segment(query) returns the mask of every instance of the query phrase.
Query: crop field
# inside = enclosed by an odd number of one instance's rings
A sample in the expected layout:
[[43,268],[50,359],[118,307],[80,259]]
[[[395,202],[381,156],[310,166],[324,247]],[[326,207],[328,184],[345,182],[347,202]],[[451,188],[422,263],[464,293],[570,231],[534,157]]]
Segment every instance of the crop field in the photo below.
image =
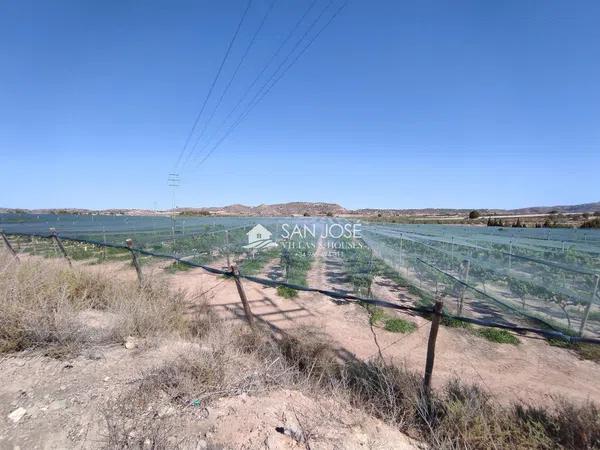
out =
[[[600,230],[484,227],[416,224],[355,223],[339,218],[281,217],[147,217],[75,215],[22,215],[0,215],[0,224],[19,251],[51,257],[59,256],[51,241],[33,236],[47,236],[52,227],[64,239],[70,257],[95,263],[108,259],[127,260],[129,252],[102,245],[122,245],[126,239],[132,239],[135,248],[158,255],[173,255],[185,261],[221,269],[236,263],[242,274],[303,287],[322,289],[382,300],[399,305],[430,306],[435,299],[443,299],[445,311],[450,315],[478,319],[494,324],[525,326],[550,330],[573,336],[600,337],[600,290],[597,283],[600,270]],[[269,235],[251,235],[259,223]]]

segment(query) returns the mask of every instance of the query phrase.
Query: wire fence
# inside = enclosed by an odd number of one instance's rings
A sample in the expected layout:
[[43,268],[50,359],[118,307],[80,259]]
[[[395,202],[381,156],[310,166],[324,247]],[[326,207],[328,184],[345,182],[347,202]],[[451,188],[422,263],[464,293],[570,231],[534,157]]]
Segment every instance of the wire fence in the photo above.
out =
[[[50,257],[61,256],[49,228],[56,228],[71,260],[128,260],[133,252],[143,258],[170,259],[174,265],[199,268],[216,275],[232,276],[232,265],[238,266],[241,279],[265,286],[317,293],[345,302],[354,302],[431,317],[435,299],[445,299],[443,315],[447,320],[507,330],[575,343],[600,343],[597,275],[600,265],[594,250],[600,242],[597,235],[588,231],[584,237],[569,230],[558,236],[569,244],[556,243],[543,229],[546,239],[539,239],[534,230],[518,235],[511,230],[504,235],[485,228],[466,230],[462,227],[416,226],[361,224],[360,237],[347,232],[357,224],[351,221],[329,218],[234,218],[216,219],[209,217],[178,218],[94,217],[11,217],[11,222],[0,216],[0,222],[12,247],[18,252]],[[130,249],[123,241],[130,237],[134,240]]]

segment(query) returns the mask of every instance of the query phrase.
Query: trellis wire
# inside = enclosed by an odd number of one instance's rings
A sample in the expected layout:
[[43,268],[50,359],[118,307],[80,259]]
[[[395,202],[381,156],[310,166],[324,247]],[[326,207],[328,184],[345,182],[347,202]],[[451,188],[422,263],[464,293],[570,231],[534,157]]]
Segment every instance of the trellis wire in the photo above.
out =
[[[433,312],[433,308],[414,306],[402,305],[383,300],[372,298],[368,298],[352,294],[305,286],[248,275],[241,274],[240,277],[252,282],[270,287],[275,287],[283,286],[300,291],[319,293],[328,297],[366,304],[403,311],[410,311],[429,317]],[[454,315],[443,312],[443,317],[454,320],[477,325],[514,331],[520,333],[532,333],[550,339],[559,339],[571,343],[579,343],[600,344],[600,339],[581,336],[571,336],[557,330],[552,331],[527,327],[497,323],[491,321]],[[229,270],[224,270],[192,262],[170,254],[162,254],[134,247],[133,250],[143,255],[172,260],[180,264],[201,269],[216,275],[232,276],[233,272]],[[95,240],[66,237],[60,237],[66,241],[82,243],[98,246],[125,250],[129,250],[128,245],[113,244]],[[53,234],[28,233],[5,233],[9,236],[49,239],[53,237]],[[460,280],[454,279],[459,283],[466,284]]]

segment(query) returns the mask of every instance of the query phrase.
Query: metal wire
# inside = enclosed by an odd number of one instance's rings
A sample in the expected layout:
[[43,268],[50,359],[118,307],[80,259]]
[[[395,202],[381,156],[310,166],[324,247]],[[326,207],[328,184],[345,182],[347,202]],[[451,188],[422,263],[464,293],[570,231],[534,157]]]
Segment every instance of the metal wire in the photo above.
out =
[[[383,300],[363,297],[352,294],[332,291],[324,289],[307,287],[295,284],[247,275],[240,274],[240,278],[265,286],[274,287],[284,286],[299,291],[319,293],[332,298],[357,302],[403,311],[411,311],[427,317],[433,313],[433,308],[402,305]],[[531,333],[551,339],[558,339],[573,343],[581,343],[600,344],[600,339],[580,336],[570,336],[558,330],[546,330],[509,324],[504,324],[491,321],[442,313],[442,317],[450,319],[482,326],[509,330],[521,333]],[[201,264],[194,263],[173,255],[158,253],[138,248],[133,248],[138,254],[173,260],[187,266],[199,268],[213,274],[229,276],[233,275],[232,270],[224,270]],[[130,250],[126,245],[112,244],[94,240],[65,237],[60,238],[66,241],[84,243],[98,246],[126,250]],[[35,237],[48,239],[53,238],[53,234],[24,233],[5,233],[5,235]],[[553,326],[537,318],[533,318],[549,327]],[[456,279],[457,282],[465,284],[460,280]]]

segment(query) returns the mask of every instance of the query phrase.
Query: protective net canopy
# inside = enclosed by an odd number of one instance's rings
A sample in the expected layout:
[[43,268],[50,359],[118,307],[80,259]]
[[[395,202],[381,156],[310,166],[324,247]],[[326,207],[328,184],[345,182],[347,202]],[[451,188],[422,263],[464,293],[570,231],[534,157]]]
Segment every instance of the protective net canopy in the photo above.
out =
[[[558,331],[566,335],[600,338],[600,229],[518,228],[418,224],[367,223],[338,217],[257,217],[72,215],[0,214],[0,225],[18,251],[51,257],[59,255],[52,241],[46,238],[53,228],[64,241],[71,258],[94,261],[126,259],[130,256],[123,248],[108,248],[104,245],[122,247],[127,239],[132,239],[134,248],[150,255],[174,256],[180,261],[227,271],[233,263],[238,266],[241,274],[250,279],[317,289],[368,299],[378,299],[398,305],[426,308],[441,297],[447,315],[476,319],[494,324],[539,328]],[[177,261],[167,270],[177,270]],[[295,295],[292,288],[286,294]]]

